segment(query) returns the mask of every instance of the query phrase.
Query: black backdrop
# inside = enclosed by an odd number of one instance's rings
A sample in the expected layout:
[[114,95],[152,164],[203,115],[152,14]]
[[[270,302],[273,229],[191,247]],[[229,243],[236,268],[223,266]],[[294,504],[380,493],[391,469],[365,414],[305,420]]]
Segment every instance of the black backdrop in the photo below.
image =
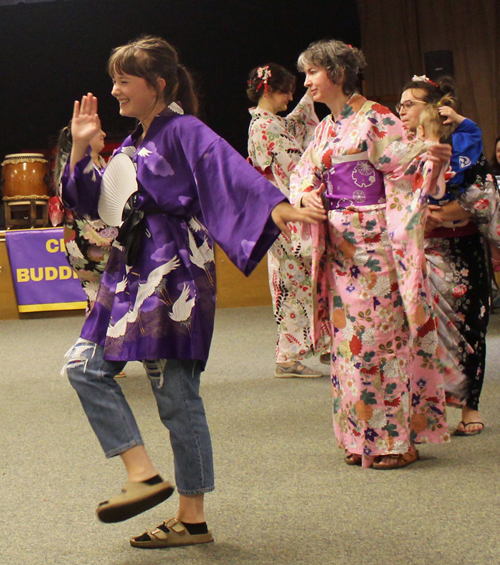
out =
[[[0,7],[0,159],[6,154],[48,149],[49,141],[70,118],[74,99],[89,91],[98,96],[103,130],[121,137],[134,127],[133,121],[119,117],[116,101],[110,96],[111,82],[106,73],[106,62],[111,49],[143,33],[159,34],[179,48],[182,62],[195,73],[202,97],[203,120],[246,156],[246,138],[249,119],[245,91],[247,74],[252,67],[271,60],[294,70],[297,56],[311,41],[332,36],[359,47],[360,36],[356,4],[353,0],[306,1],[286,0],[281,1],[159,0],[57,0],[51,2],[13,5]],[[296,98],[304,90],[300,86]]]

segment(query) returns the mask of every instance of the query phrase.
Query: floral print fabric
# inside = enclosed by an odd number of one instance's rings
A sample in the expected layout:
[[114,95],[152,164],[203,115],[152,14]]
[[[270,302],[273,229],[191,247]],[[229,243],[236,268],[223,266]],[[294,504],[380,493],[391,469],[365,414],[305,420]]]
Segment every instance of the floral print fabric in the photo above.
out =
[[354,205],[329,212],[327,225],[314,230],[311,246],[313,261],[315,327],[330,323],[333,335],[332,354],[332,372],[334,427],[339,446],[354,454],[372,456],[407,453],[414,442],[447,442],[449,437],[445,416],[445,404],[442,369],[436,354],[437,336],[429,283],[426,276],[423,246],[423,228],[425,217],[425,195],[430,190],[429,172],[418,157],[426,149],[418,143],[406,144],[401,141],[403,132],[401,122],[386,108],[368,101],[360,95],[353,95],[336,122],[330,115],[320,124],[291,181],[292,200],[299,205],[303,193],[320,186],[325,173],[332,173],[332,156],[366,154],[372,165],[384,175],[386,203],[367,206]]
[[[101,280],[110,252],[111,246],[118,234],[118,229],[107,225],[97,217],[86,214],[79,214],[73,210],[65,208],[61,198],[62,194],[62,187],[59,181],[57,187],[58,196],[63,215],[64,234],[65,252],[68,262],[75,272],[87,297],[87,304],[86,313],[89,314],[94,305]],[[106,161],[99,155],[97,159],[93,164],[96,173],[101,172],[106,165]]]
[[107,263],[112,243],[118,234],[117,228],[108,226],[101,220],[93,220],[88,216],[78,214],[66,209],[64,224],[64,240],[67,260],[76,273],[87,296],[87,314],[91,311],[96,299],[101,279]]
[[447,370],[445,374],[445,382],[449,402],[460,405],[464,403],[471,408],[477,411],[484,377],[486,356],[486,333],[491,309],[490,292],[490,280],[486,255],[482,239],[478,233],[471,236],[442,238],[430,238],[426,240],[426,254],[433,295],[438,317],[439,339],[447,349]]
[[[310,323],[312,311],[311,272],[311,258],[302,256],[301,250],[303,243],[299,235],[298,225],[289,224],[293,235],[292,242],[282,234],[278,238],[268,252],[268,263],[269,281],[274,314],[278,330],[276,360],[277,364],[309,357],[315,353],[310,334]],[[311,138],[318,121],[312,100],[307,94],[287,117],[281,117],[260,108],[249,109],[252,118],[249,128],[249,140],[248,145],[249,159],[256,169],[260,172],[287,196],[289,195],[289,178]],[[329,351],[329,335],[325,334],[316,349],[321,353]]]
[[477,411],[485,372],[486,352],[486,334],[491,308],[491,284],[485,242],[495,249],[500,248],[500,198],[497,185],[482,154],[478,161],[464,175],[464,188],[458,200],[459,204],[473,215],[471,222],[475,224],[479,233],[457,237],[453,235],[453,230],[449,230],[449,237],[430,237],[424,241],[432,289],[438,315],[439,339],[446,351],[445,366],[445,382],[449,403],[467,406]]
[[252,118],[249,127],[249,138],[248,147],[249,159],[252,165],[282,191],[285,196],[289,197],[289,179],[304,150],[308,145],[319,122],[314,110],[314,104],[312,98],[306,94],[300,101],[292,112],[285,117],[279,116],[257,107],[249,109]]

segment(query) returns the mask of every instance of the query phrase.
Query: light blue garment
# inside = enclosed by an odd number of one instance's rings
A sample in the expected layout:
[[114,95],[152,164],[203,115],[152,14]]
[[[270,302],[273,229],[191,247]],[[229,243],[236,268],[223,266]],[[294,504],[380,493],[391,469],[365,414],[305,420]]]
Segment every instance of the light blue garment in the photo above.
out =
[[[211,441],[202,399],[199,394],[200,378],[202,363],[195,360],[154,360],[143,362],[158,406],[160,418],[169,431],[174,458],[176,486],[180,494],[189,495],[200,494],[214,490],[213,459]],[[96,434],[107,457],[113,457],[135,446],[144,444],[134,416],[119,385],[114,378],[125,367],[125,362],[103,360],[103,347],[90,341],[80,338],[70,352],[68,361],[64,369],[72,385],[77,392],[85,412],[93,429]]]

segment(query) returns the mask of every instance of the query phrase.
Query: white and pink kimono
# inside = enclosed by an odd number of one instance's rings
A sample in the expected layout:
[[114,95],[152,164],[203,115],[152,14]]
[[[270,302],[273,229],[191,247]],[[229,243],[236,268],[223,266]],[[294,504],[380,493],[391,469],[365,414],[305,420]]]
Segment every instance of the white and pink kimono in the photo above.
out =
[[[311,339],[310,326],[312,315],[311,258],[300,253],[304,243],[299,236],[300,224],[288,224],[294,236],[292,242],[281,234],[268,252],[268,263],[269,281],[274,313],[278,331],[276,358],[277,364],[306,358],[318,353],[328,353],[330,346],[330,337],[327,333],[318,341],[314,349]],[[303,152],[311,140],[315,128],[319,122],[314,110],[313,100],[306,94],[291,113],[282,117],[257,107],[249,110],[252,118],[249,128],[248,152],[250,161],[254,167],[279,189],[285,196],[289,198],[289,179]]]
[[[332,371],[334,427],[339,446],[353,454],[375,456],[407,453],[415,442],[449,442],[446,420],[442,368],[436,354],[437,335],[423,248],[423,227],[425,220],[427,194],[430,190],[432,166],[419,157],[426,149],[421,142],[402,143],[403,125],[388,109],[356,94],[347,103],[336,122],[330,114],[319,125],[291,180],[291,201],[299,205],[303,194],[324,184],[326,188],[324,199],[329,221],[311,230],[313,236],[311,244],[314,312],[313,341],[329,324],[332,332]],[[443,174],[435,184],[434,195],[444,188]]]

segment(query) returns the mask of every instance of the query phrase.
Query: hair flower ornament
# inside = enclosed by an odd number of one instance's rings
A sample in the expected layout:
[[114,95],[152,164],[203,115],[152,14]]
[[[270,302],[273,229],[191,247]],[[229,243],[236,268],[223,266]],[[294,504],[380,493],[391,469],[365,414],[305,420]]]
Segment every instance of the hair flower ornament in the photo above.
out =
[[260,83],[257,87],[257,91],[259,91],[264,85],[264,90],[265,94],[267,94],[268,88],[268,82],[271,77],[272,77],[272,73],[270,67],[267,65],[263,67],[259,67],[257,70],[257,77],[261,79]]
[[437,84],[425,75],[418,76],[414,74],[411,80],[413,82],[425,82],[433,85],[434,86],[439,88],[438,84]]

